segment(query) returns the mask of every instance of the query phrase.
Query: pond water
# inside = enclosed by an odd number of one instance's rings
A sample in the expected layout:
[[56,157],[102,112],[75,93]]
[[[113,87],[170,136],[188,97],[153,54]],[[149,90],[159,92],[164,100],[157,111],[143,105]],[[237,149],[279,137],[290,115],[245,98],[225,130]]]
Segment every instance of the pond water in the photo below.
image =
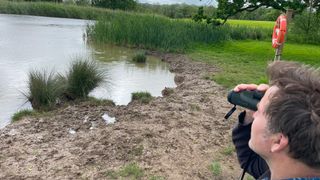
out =
[[110,99],[114,101],[117,105],[124,105],[130,102],[132,92],[141,91],[148,91],[154,96],[161,96],[161,90],[165,87],[175,87],[174,78],[174,74],[170,73],[167,64],[162,62],[155,57],[147,56],[147,64],[136,64],[131,61],[132,56],[137,52],[133,49],[111,46],[88,45],[84,35],[87,24],[94,23],[90,21],[72,19],[29,16],[13,15],[4,15],[0,14],[0,111],[0,128],[10,123],[12,115],[19,110],[31,107],[30,103],[28,103],[22,93],[27,93],[27,88],[28,74],[30,70],[39,70],[46,69],[48,72],[53,70],[60,73],[65,73],[71,62],[73,57],[78,56],[88,57],[97,61],[102,70],[106,71],[106,82],[89,94],[97,98]]

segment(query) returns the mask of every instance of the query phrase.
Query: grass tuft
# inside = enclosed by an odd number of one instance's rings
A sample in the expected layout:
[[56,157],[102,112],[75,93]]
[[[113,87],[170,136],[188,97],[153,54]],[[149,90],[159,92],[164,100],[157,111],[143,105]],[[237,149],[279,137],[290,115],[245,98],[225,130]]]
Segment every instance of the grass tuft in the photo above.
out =
[[127,165],[119,171],[119,175],[122,177],[133,177],[134,179],[138,179],[142,177],[144,173],[142,169],[135,163],[131,163]]
[[62,101],[69,100],[88,100],[97,105],[114,105],[113,101],[107,100],[99,100],[91,98],[88,99],[89,92],[95,88],[104,81],[104,74],[99,69],[95,62],[78,58],[72,63],[70,68],[66,76],[59,74],[56,77],[53,72],[49,72],[49,73],[44,70],[43,72],[34,70],[29,73],[28,89],[28,93],[24,93],[24,96],[30,101],[33,108],[37,110],[43,111],[47,111],[52,109]]
[[33,108],[37,110],[41,110],[45,111],[50,110],[54,107],[58,99],[61,94],[62,90],[61,86],[59,86],[59,82],[57,78],[54,77],[54,73],[52,72],[49,73],[45,71],[41,72],[36,70],[29,72],[28,90],[30,91],[26,94],[24,94],[26,97],[31,103]]
[[139,53],[135,54],[132,60],[135,62],[140,63],[145,63],[147,58],[144,52],[137,52]]
[[115,104],[112,100],[106,99],[98,99],[94,97],[87,97],[89,98],[85,100],[89,101],[90,104],[98,106],[104,105],[115,106]]
[[29,116],[33,116],[37,114],[35,111],[27,109],[23,109],[25,110],[20,110],[13,115],[12,118],[12,122],[16,122],[20,120],[24,117]]
[[221,175],[222,171],[222,169],[220,163],[216,161],[213,161],[211,165],[210,164],[210,169],[214,176],[218,176]]
[[105,176],[111,179],[117,179],[118,177],[118,173],[116,171],[112,170],[107,170],[109,171],[105,172]]
[[148,92],[135,92],[131,94],[133,95],[132,96],[131,100],[134,101],[138,101],[142,103],[149,103],[152,99],[152,97],[150,93]]
[[165,180],[165,177],[159,176],[152,176],[148,179],[151,180]]
[[96,63],[92,61],[88,60],[84,60],[80,58],[76,58],[76,60],[72,63],[69,71],[66,76],[66,80],[67,84],[65,88],[66,92],[65,93],[66,98],[70,100],[74,100],[80,98],[87,98],[90,91],[97,87],[99,84],[103,82],[104,78],[103,74],[99,69]]
[[232,155],[235,150],[235,149],[233,145],[230,145],[226,147],[222,150],[222,154],[225,155],[229,156]]

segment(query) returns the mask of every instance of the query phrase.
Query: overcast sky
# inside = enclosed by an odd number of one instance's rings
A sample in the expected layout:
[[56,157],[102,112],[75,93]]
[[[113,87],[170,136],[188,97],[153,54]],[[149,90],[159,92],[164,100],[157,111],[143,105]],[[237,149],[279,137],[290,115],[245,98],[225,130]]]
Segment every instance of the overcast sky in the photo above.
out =
[[181,4],[183,3],[188,4],[201,6],[204,5],[214,5],[216,4],[215,0],[201,0],[203,1],[197,0],[137,0],[142,3],[159,4]]

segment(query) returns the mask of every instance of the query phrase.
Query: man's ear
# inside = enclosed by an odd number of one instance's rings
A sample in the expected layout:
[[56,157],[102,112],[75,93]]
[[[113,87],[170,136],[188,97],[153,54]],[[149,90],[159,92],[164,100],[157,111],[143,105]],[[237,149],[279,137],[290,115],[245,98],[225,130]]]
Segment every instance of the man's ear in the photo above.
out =
[[272,134],[272,139],[271,152],[278,152],[282,151],[288,147],[288,141],[289,141],[287,136],[286,136],[281,133],[277,133],[273,135]]

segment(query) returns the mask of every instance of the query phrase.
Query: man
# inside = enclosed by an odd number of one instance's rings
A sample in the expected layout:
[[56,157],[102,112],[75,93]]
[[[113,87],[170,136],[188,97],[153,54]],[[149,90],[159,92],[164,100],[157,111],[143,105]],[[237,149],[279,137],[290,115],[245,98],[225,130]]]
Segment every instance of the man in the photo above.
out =
[[272,180],[279,179],[316,179],[320,180],[320,75],[319,71],[310,67],[292,62],[278,61],[269,65],[267,72],[270,82],[270,87],[267,85],[242,84],[235,87],[234,91],[251,90],[266,91],[258,106],[257,112],[245,111],[239,115],[239,123],[234,129],[232,134],[237,153],[238,159],[242,168],[243,168],[256,179]]

